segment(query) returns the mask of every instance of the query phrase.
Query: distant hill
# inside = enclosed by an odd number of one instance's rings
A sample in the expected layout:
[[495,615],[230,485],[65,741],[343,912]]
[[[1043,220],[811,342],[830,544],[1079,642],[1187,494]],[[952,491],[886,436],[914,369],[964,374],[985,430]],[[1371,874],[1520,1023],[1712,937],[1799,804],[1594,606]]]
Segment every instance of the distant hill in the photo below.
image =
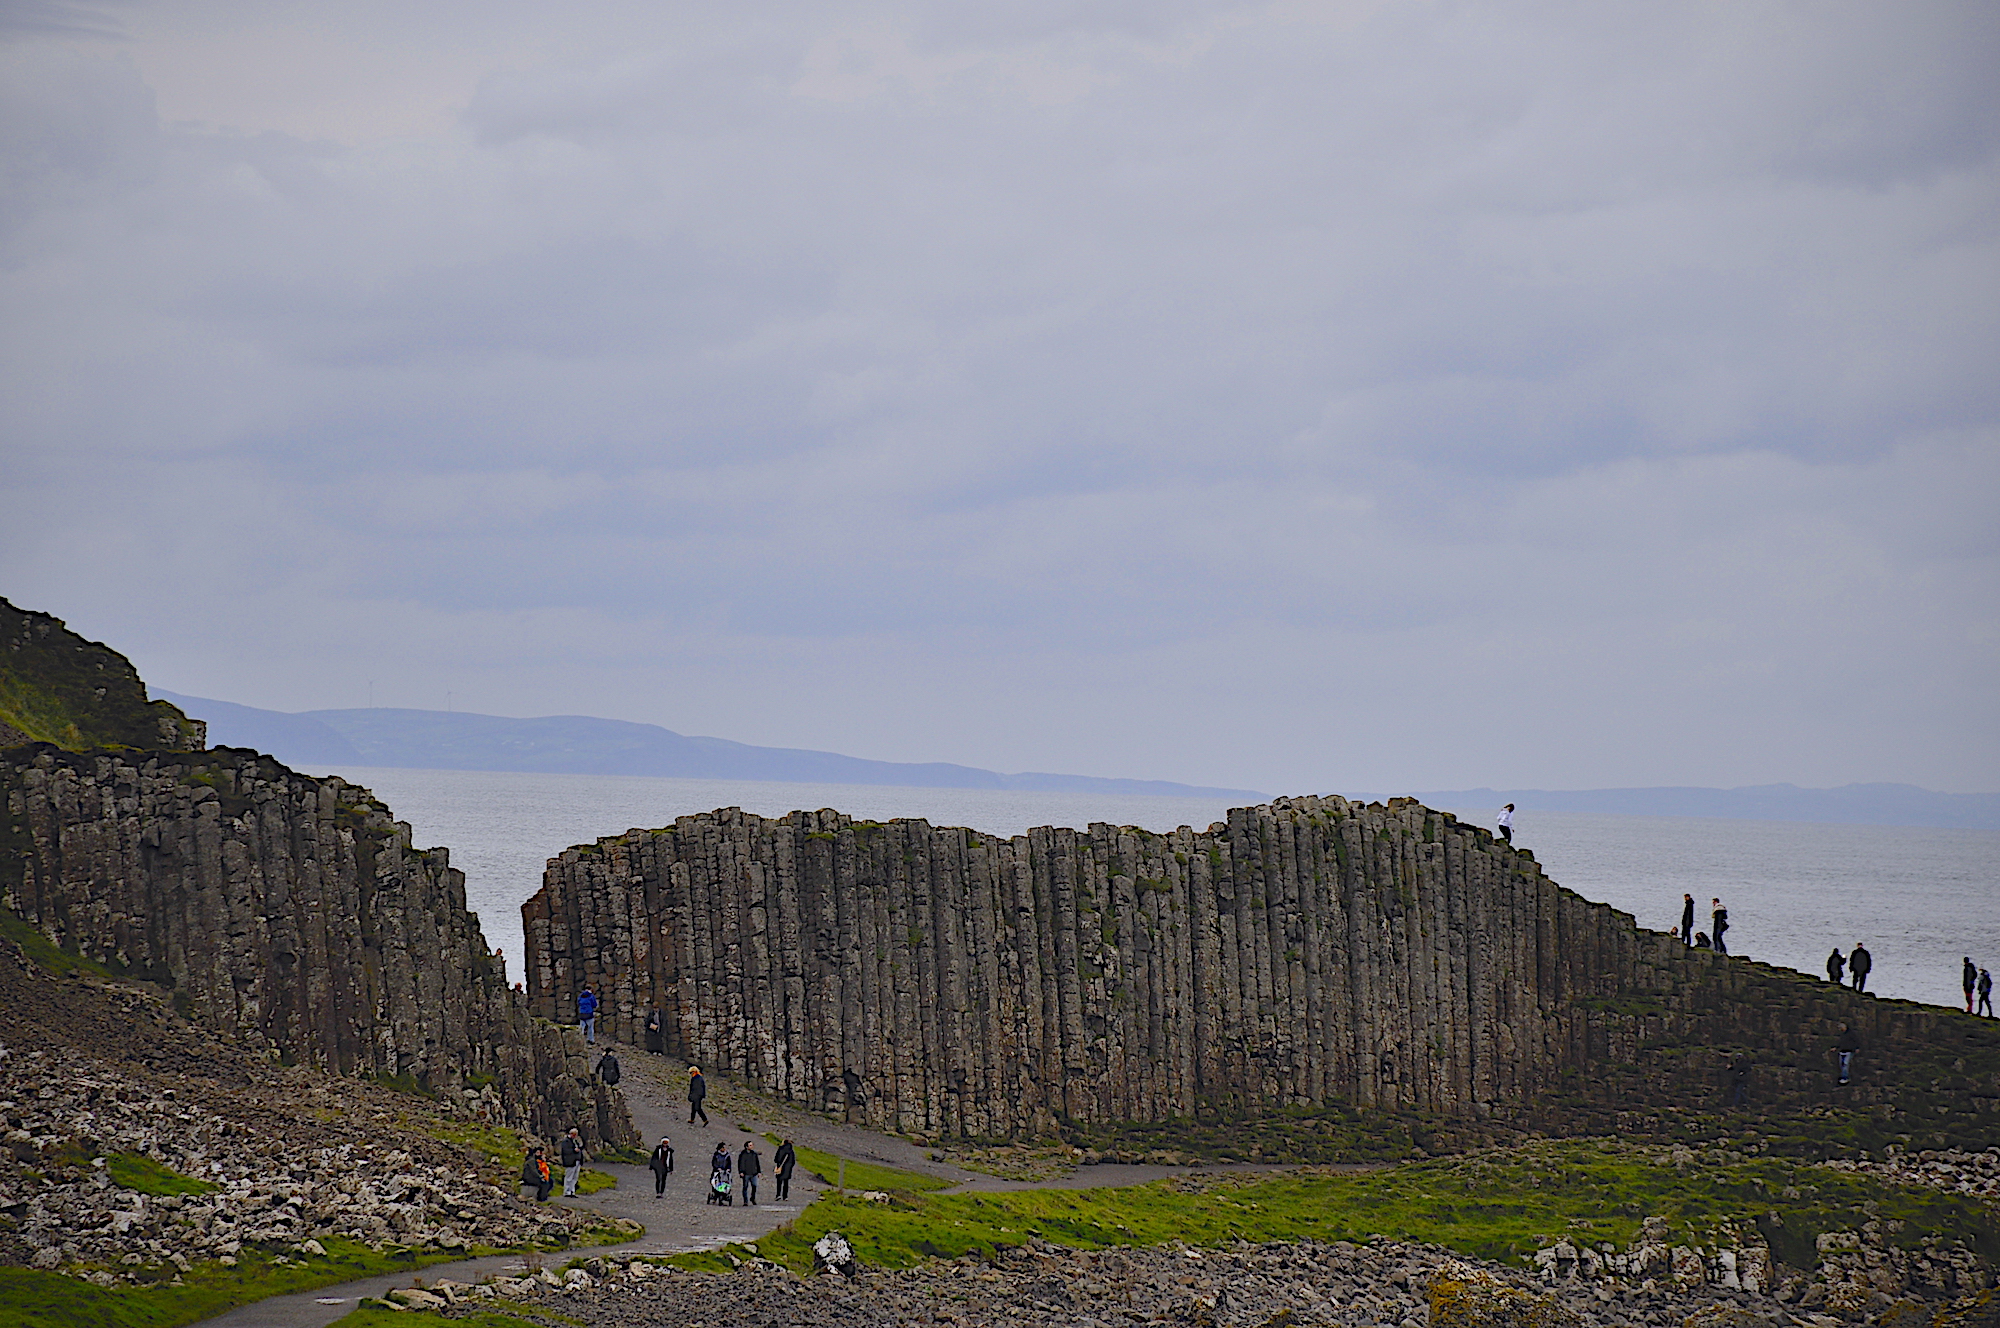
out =
[[1489,788],[1414,793],[1422,803],[1443,808],[1499,807],[1511,801],[1521,809],[1647,815],[1983,829],[2000,829],[2000,794],[1949,794],[1906,784],[1876,783],[1817,789],[1777,784],[1733,788],[1669,787],[1558,791],[1529,789],[1500,791]]
[[761,747],[715,738],[686,736],[655,725],[577,716],[518,719],[469,713],[380,708],[284,713],[157,690],[153,693],[208,721],[210,743],[256,749],[301,768],[347,765],[552,773],[615,774],[764,781],[1218,797],[1256,803],[1266,796],[1255,791],[1191,786],[1172,782],[1041,773],[1006,774],[953,764],[884,762],[810,750]]

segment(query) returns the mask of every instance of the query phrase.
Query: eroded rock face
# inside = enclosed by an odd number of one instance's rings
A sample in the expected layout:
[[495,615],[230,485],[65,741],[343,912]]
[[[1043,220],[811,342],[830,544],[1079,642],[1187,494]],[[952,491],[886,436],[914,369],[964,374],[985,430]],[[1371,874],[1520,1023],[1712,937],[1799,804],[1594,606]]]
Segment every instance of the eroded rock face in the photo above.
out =
[[1,751],[0,901],[58,943],[171,987],[192,1017],[239,1040],[340,1073],[391,1077],[443,1094],[491,1086],[504,1121],[545,1136],[578,1123],[593,1142],[636,1143],[622,1097],[591,1078],[587,1049],[575,1031],[535,1020],[494,961],[445,850],[413,848],[409,830],[364,790],[337,778],[311,778],[250,751],[73,753],[46,745]]
[[1227,823],[1160,834],[1101,824],[1001,839],[915,820],[876,824],[821,810],[771,820],[729,809],[571,849],[550,863],[542,890],[524,906],[530,998],[544,1018],[569,1017],[586,981],[605,998],[604,1022],[631,1039],[648,1009],[664,1011],[671,1051],[744,1077],[771,1094],[906,1133],[991,1138],[1051,1133],[1059,1122],[1148,1121],[1336,1103],[1612,1129],[1621,1110],[1725,1103],[1732,1061],[1752,1061],[1747,1087],[1756,1106],[1822,1103],[1832,1088],[1835,1044],[1850,1023],[1862,1042],[1848,1104],[1889,1103],[1912,1081],[1966,1109],[2000,1096],[2000,1033],[1983,1024],[1852,993],[1784,970],[1689,948],[1557,886],[1528,855],[1409,799],[1366,805],[1335,798],[1296,798],[1230,812]]

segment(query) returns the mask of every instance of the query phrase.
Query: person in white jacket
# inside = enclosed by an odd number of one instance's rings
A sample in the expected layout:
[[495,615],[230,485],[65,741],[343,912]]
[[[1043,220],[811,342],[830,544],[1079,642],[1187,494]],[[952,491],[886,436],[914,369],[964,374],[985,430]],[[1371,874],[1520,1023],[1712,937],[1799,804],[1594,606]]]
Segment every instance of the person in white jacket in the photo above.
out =
[[1503,841],[1511,845],[1512,839],[1512,824],[1515,805],[1509,802],[1498,816],[1498,826],[1499,834]]

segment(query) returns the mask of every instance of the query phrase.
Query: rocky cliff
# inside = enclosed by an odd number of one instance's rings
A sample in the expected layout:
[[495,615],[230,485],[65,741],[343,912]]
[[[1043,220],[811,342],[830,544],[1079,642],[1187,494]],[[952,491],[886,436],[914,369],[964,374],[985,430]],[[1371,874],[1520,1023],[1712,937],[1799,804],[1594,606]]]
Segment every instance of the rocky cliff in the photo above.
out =
[[[924,1136],[1004,1137],[1048,1133],[1081,1122],[1240,1118],[1338,1104],[1537,1124],[1605,1126],[1622,1111],[1721,1104],[1740,1064],[1760,1105],[1901,1108],[1919,1083],[1933,1119],[2000,1120],[2000,1032],[1962,1015],[1858,995],[1780,969],[1694,950],[1561,888],[1526,854],[1408,799],[1364,806],[1337,798],[1296,798],[1231,812],[1226,823],[1162,834],[1100,824],[1002,839],[913,820],[874,824],[824,810],[770,820],[728,809],[570,849],[550,863],[542,890],[525,905],[530,998],[545,1018],[568,1012],[585,981],[609,999],[609,1022],[628,1034],[649,1007],[664,1010],[676,1051],[743,1076],[781,1097]],[[1835,1086],[1833,1048],[1850,1024],[1862,1043],[1854,1084]]]
[[209,1026],[291,1062],[380,1077],[475,1103],[515,1124],[546,1134],[576,1124],[600,1141],[636,1142],[620,1095],[595,1083],[577,1031],[535,1020],[494,962],[445,850],[414,848],[409,830],[364,790],[339,779],[305,776],[253,751],[201,748],[203,727],[164,702],[150,702],[129,660],[43,616],[0,602],[0,904],[62,947],[170,987],[182,1009]]

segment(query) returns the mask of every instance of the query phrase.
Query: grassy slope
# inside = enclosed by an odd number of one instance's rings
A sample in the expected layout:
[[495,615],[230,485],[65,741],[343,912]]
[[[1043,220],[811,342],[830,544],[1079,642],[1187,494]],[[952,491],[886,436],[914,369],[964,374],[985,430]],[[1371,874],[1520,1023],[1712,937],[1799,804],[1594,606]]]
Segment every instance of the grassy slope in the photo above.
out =
[[[1628,1245],[1646,1216],[1665,1217],[1677,1242],[1704,1243],[1731,1230],[1760,1231],[1782,1261],[1810,1267],[1814,1239],[1822,1231],[1857,1228],[1872,1215],[1904,1221],[1898,1239],[1914,1244],[1929,1234],[1963,1239],[1988,1258],[2000,1257],[2000,1214],[1993,1205],[1931,1190],[1896,1187],[1828,1168],[1769,1157],[1670,1164],[1658,1148],[1595,1139],[1539,1144],[1361,1174],[1288,1173],[1264,1179],[1172,1180],[1121,1189],[940,1194],[904,1190],[887,1204],[838,1195],[824,1196],[792,1223],[757,1242],[757,1253],[800,1271],[811,1270],[811,1242],[830,1229],[843,1232],[864,1262],[891,1267],[1015,1245],[1036,1237],[1075,1247],[1309,1239],[1362,1241],[1374,1235],[1439,1244],[1482,1259],[1515,1260],[1553,1237]],[[728,1267],[726,1251],[675,1260],[691,1267]]]
[[192,729],[182,712],[167,703],[148,701],[146,689],[128,658],[102,644],[85,640],[49,616],[25,611],[0,598],[0,638],[7,645],[0,653],[0,721],[34,739],[77,750],[98,746],[123,745],[150,748],[161,746],[162,720],[191,742]]
[[183,1277],[184,1286],[163,1284],[141,1288],[103,1288],[56,1273],[20,1268],[0,1268],[0,1328],[176,1328],[270,1296],[307,1291],[358,1278],[462,1259],[468,1254],[439,1252],[415,1257],[379,1254],[356,1242],[330,1238],[321,1240],[329,1255],[280,1266],[265,1252],[247,1246],[234,1269],[215,1263],[199,1264]]

